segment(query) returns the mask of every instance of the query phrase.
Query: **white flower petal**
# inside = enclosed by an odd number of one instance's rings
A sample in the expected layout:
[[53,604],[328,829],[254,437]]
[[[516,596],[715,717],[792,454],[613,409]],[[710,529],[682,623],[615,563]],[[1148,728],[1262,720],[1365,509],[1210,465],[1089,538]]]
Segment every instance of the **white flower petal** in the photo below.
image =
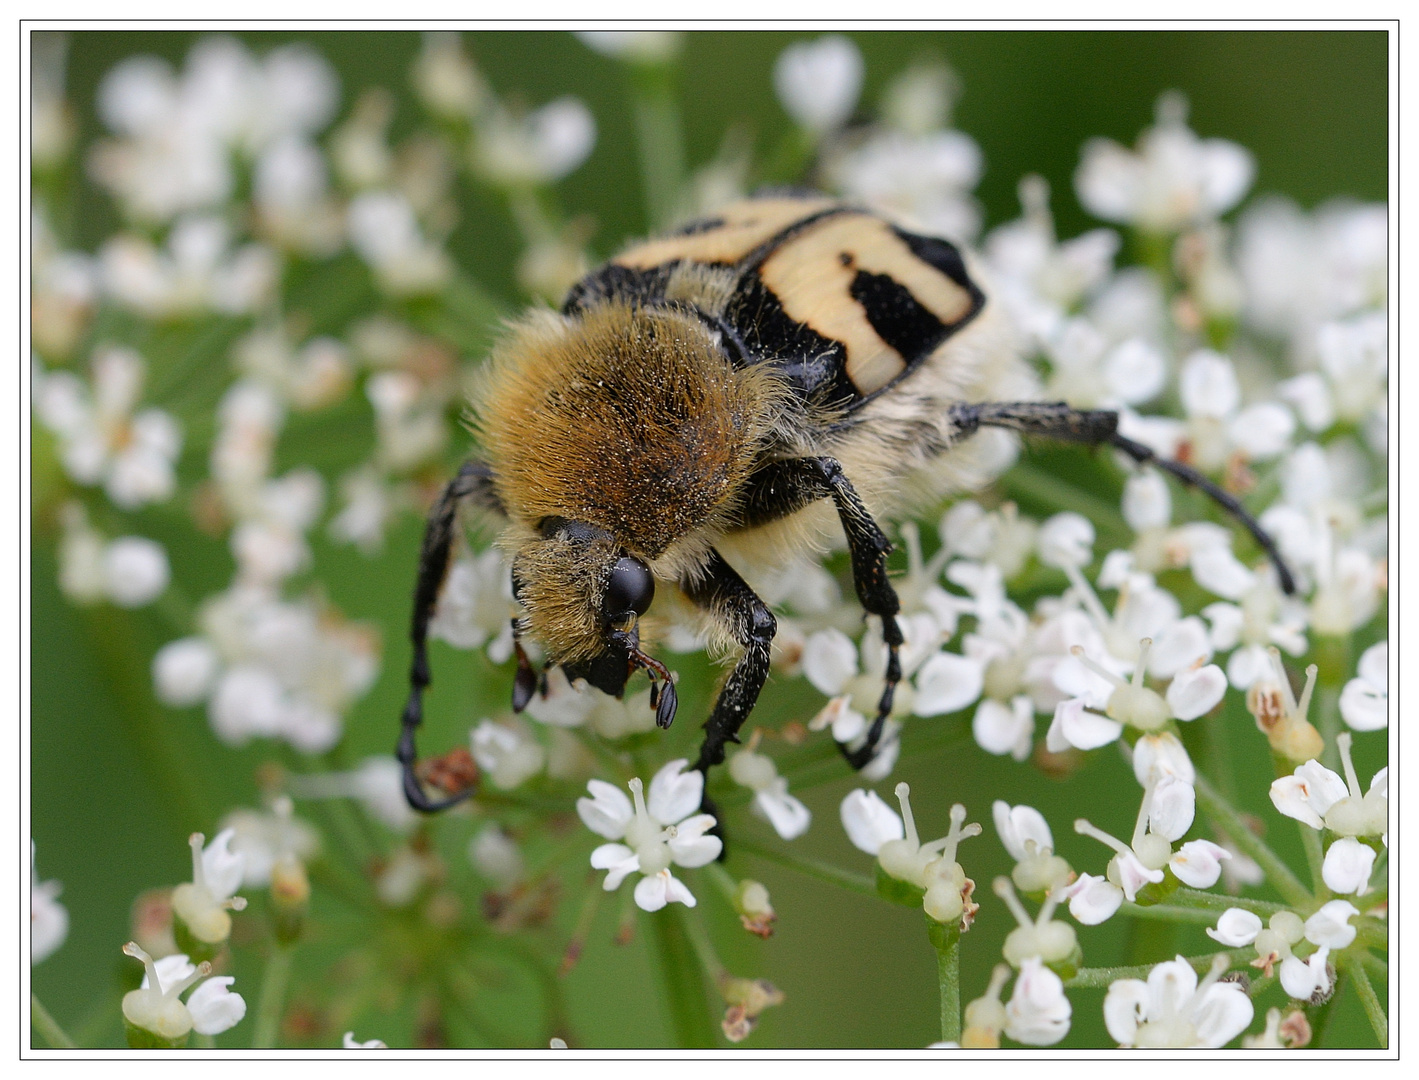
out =
[[1207,627],[1199,616],[1188,616],[1170,624],[1154,638],[1148,657],[1148,672],[1161,679],[1171,678],[1200,660],[1205,661],[1211,659],[1212,649]]
[[677,827],[677,835],[667,843],[673,859],[679,865],[690,868],[706,865],[717,858],[722,850],[722,842],[719,837],[705,834],[715,825],[715,818],[707,813],[688,818]]
[[693,814],[700,806],[703,793],[704,775],[696,770],[683,771],[688,764],[688,759],[677,759],[664,765],[652,779],[646,801],[648,813],[658,822],[664,825],[676,824]]
[[1216,928],[1206,928],[1207,935],[1222,944],[1234,948],[1251,944],[1263,928],[1263,923],[1260,917],[1254,913],[1240,908],[1229,908],[1219,917]]
[[959,711],[978,699],[983,689],[984,667],[979,661],[955,653],[938,652],[924,663],[917,675],[913,712],[922,717],[936,716]]
[[1035,729],[1034,709],[1031,700],[1026,695],[1017,695],[1008,706],[989,698],[981,701],[973,717],[972,726],[973,737],[980,747],[990,753],[998,755],[1009,754],[1017,761],[1022,761],[1029,756]]
[[1367,648],[1359,660],[1357,668],[1359,676],[1380,691],[1387,691],[1388,661],[1387,640]]
[[798,125],[814,133],[824,133],[837,127],[847,119],[856,103],[862,86],[863,61],[857,46],[849,39],[840,35],[830,35],[811,42],[796,43],[785,49],[776,62],[773,75],[775,91],[785,109]]
[[803,834],[811,823],[811,812],[800,800],[784,791],[765,790],[755,794],[754,803],[759,808],[782,839],[791,840]]
[[1179,389],[1188,417],[1224,419],[1236,411],[1240,402],[1240,390],[1232,364],[1227,358],[1211,350],[1198,350],[1189,356],[1183,365],[1179,375]]
[[1329,949],[1323,946],[1308,958],[1304,959],[1293,956],[1287,957],[1280,966],[1279,980],[1286,993],[1293,998],[1304,1001],[1309,999],[1318,992],[1327,993],[1331,985],[1329,975],[1326,969]]
[[604,869],[610,871],[603,883],[604,891],[614,891],[631,872],[639,870],[639,858],[628,846],[613,843],[599,846],[591,854],[590,865],[596,869]]
[[1195,816],[1195,794],[1192,786],[1176,776],[1168,774],[1162,777],[1154,789],[1149,811],[1148,823],[1150,832],[1165,838],[1170,842],[1177,842],[1191,826]]
[[1375,858],[1375,850],[1350,836],[1334,841],[1326,851],[1322,874],[1325,883],[1334,893],[1363,895],[1367,890]]
[[1053,722],[1047,734],[1047,748],[1054,753],[1072,747],[1082,750],[1096,749],[1117,740],[1122,731],[1122,724],[1107,717],[1087,710],[1082,699],[1074,698],[1060,703],[1056,708]]
[[828,629],[811,634],[805,643],[801,662],[803,674],[814,687],[829,697],[839,695],[848,682],[857,674],[857,649],[847,635],[836,629]]
[[1103,1007],[1107,1031],[1122,1047],[1131,1047],[1137,1035],[1139,1024],[1146,1018],[1149,998],[1148,986],[1140,979],[1120,979],[1110,984]]
[[845,797],[840,807],[840,818],[850,841],[860,850],[875,857],[883,844],[889,841],[903,839],[905,835],[904,825],[898,814],[883,802],[874,791],[855,789]]
[[1068,1034],[1072,1009],[1059,976],[1044,965],[1039,957],[1029,957],[1022,961],[1011,998],[1006,1006],[1005,1034],[1016,1041],[1033,1046],[1049,1046],[1059,1042]]
[[1221,874],[1221,860],[1231,858],[1230,852],[1216,844],[1205,840],[1194,840],[1182,845],[1170,861],[1170,867],[1177,878],[1190,888],[1207,889],[1216,884]]
[[1171,498],[1167,482],[1157,470],[1148,469],[1130,475],[1125,485],[1122,501],[1122,511],[1126,521],[1135,532],[1167,526],[1171,519]]
[[1082,567],[1091,560],[1095,534],[1093,524],[1080,514],[1066,511],[1052,516],[1042,524],[1037,540],[1040,561],[1046,565],[1058,567],[1068,566]]
[[1147,885],[1161,883],[1165,876],[1162,870],[1152,870],[1143,865],[1132,851],[1118,854],[1112,859],[1110,865],[1116,868],[1124,897],[1131,902],[1135,902],[1138,891]]
[[993,820],[998,834],[1007,851],[1017,861],[1025,859],[1033,853],[1027,849],[1027,842],[1032,842],[1036,853],[1047,850],[1053,852],[1053,839],[1047,821],[1039,811],[1027,805],[1018,805],[1013,807],[1001,800],[996,800],[992,805]]
[[203,873],[207,889],[217,901],[231,897],[240,886],[245,865],[244,855],[230,851],[231,844],[236,830],[228,828],[220,832],[202,852]]
[[227,989],[233,984],[235,978],[228,976],[207,978],[188,998],[186,1004],[192,1018],[194,1030],[203,1035],[216,1035],[231,1029],[246,1015],[246,1004],[242,996]]
[[667,905],[668,884],[671,876],[668,871],[662,871],[657,874],[645,877],[634,888],[634,902],[643,910],[650,912],[658,911]]
[[1171,732],[1165,731],[1160,733],[1141,736],[1133,748],[1133,764],[1135,776],[1140,784],[1146,787],[1166,776],[1174,776],[1190,785],[1195,783],[1195,769],[1181,741]]
[[1071,916],[1082,925],[1100,925],[1118,911],[1124,899],[1123,891],[1102,876],[1082,874],[1060,894],[1068,899]]
[[626,794],[618,788],[604,781],[594,779],[588,781],[588,789],[593,798],[578,798],[577,803],[577,812],[584,824],[596,834],[611,840],[623,838],[627,826],[634,816],[634,811],[630,800]]
[[160,700],[173,707],[189,707],[205,700],[215,683],[220,666],[220,658],[210,642],[205,637],[195,636],[173,641],[162,647],[155,656],[152,665],[155,691]]
[[1260,402],[1242,410],[1228,423],[1228,435],[1233,443],[1254,460],[1268,460],[1286,451],[1295,428],[1295,421],[1290,411],[1276,402]]
[[1192,1014],[1199,1045],[1210,1048],[1220,1048],[1243,1032],[1252,1021],[1254,1014],[1254,1007],[1246,991],[1236,982],[1217,982],[1208,988]]
[[1184,670],[1175,676],[1166,693],[1166,700],[1175,717],[1183,721],[1190,721],[1208,713],[1222,700],[1228,685],[1227,677],[1216,664],[1209,664],[1197,669]]
[[1347,900],[1332,900],[1324,905],[1305,922],[1305,936],[1308,941],[1337,951],[1349,947],[1358,931],[1349,921],[1360,912]]

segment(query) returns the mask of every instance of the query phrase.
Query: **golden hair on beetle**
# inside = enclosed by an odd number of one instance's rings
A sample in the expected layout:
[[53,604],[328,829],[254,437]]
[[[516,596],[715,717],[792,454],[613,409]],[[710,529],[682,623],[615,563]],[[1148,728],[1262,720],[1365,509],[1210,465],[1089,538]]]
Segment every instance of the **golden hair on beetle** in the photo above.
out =
[[616,558],[616,544],[579,545],[541,537],[541,522],[552,517],[585,523],[614,536],[625,551],[652,563],[680,542],[702,549],[694,534],[716,535],[734,514],[738,495],[773,429],[789,391],[765,368],[736,369],[701,320],[671,308],[647,309],[612,303],[573,317],[538,311],[518,324],[494,351],[473,403],[473,423],[496,478],[497,492],[513,526],[505,536],[536,635],[558,660],[594,652],[599,636],[594,578]]

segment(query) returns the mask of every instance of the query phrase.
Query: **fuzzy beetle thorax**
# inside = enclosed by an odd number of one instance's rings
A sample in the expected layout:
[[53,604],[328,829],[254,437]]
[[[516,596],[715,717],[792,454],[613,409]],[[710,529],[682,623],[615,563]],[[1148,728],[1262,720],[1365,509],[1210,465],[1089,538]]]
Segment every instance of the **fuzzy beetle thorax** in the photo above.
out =
[[476,427],[489,456],[500,497],[514,521],[532,529],[551,515],[595,525],[616,537],[629,551],[654,559],[677,541],[727,515],[771,430],[782,392],[771,375],[755,369],[736,369],[700,321],[678,312],[606,304],[575,318],[540,313],[520,324],[493,357],[475,405]]
[[[618,555],[628,553],[650,562],[693,533],[715,533],[732,519],[741,491],[773,429],[784,395],[776,378],[761,370],[735,368],[700,320],[673,310],[646,310],[612,302],[572,317],[539,312],[520,323],[494,354],[474,404],[476,426],[511,524],[504,541],[511,551],[530,630],[560,661],[587,657],[604,648],[604,580]],[[606,537],[590,544],[547,534],[545,523],[560,519],[592,526]]]

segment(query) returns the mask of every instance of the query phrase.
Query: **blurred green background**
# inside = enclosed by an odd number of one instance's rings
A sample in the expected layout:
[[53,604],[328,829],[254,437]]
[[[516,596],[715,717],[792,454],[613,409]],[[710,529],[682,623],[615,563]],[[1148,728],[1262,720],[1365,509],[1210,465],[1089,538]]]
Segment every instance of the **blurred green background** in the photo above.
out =
[[[34,970],[34,989],[76,1038],[120,1044],[115,991],[136,965],[120,956],[132,899],[142,890],[187,878],[189,832],[208,833],[232,806],[257,804],[256,769],[281,754],[268,745],[233,751],[215,741],[200,710],[172,711],[154,702],[147,667],[160,644],[189,632],[184,605],[226,585],[232,568],[225,544],[196,534],[181,500],[134,515],[132,530],[166,543],[174,565],[175,598],[149,611],[77,610],[60,599],[55,582],[53,500],[61,482],[47,446],[34,444],[32,811],[41,878],[62,880],[72,928],[62,950]],[[1049,178],[1061,237],[1091,225],[1074,200],[1071,180],[1083,141],[1102,134],[1129,144],[1151,120],[1157,94],[1174,87],[1188,94],[1195,131],[1238,141],[1257,156],[1256,193],[1283,192],[1309,208],[1337,194],[1378,201],[1388,198],[1387,36],[1382,32],[1009,32],[853,33],[866,59],[865,104],[906,64],[926,56],[946,59],[962,81],[954,124],[979,142],[987,167],[979,190],[988,228],[1017,216],[1016,182],[1029,171]],[[767,882],[781,920],[767,944],[742,933],[706,883],[697,888],[723,956],[736,973],[773,979],[788,1000],[768,1013],[747,1047],[921,1046],[937,1037],[936,964],[918,913],[845,892],[739,852],[729,867]],[[1097,755],[1067,789],[974,748],[965,717],[911,723],[899,775],[911,783],[917,819],[930,837],[944,833],[949,803],[961,800],[988,829],[961,852],[988,903],[963,948],[962,998],[981,993],[1010,922],[988,886],[1009,865],[988,823],[991,800],[1029,801],[1053,820],[1061,852],[1080,866],[1103,862],[1096,843],[1063,833],[1080,786],[1118,798],[1088,812],[1100,827],[1126,834],[1136,809],[1137,787],[1115,755]],[[467,33],[464,45],[499,93],[538,104],[571,92],[593,109],[600,133],[593,157],[558,187],[565,210],[594,217],[598,255],[645,230],[624,69],[564,33]],[[347,734],[332,763],[392,749],[408,654],[404,638],[420,525],[405,519],[374,561],[312,533],[319,581],[346,615],[379,624],[386,647],[380,683],[348,716]],[[687,35],[678,85],[691,167],[713,156],[729,123],[747,122],[760,155],[786,138],[790,126],[771,92],[772,61],[797,33],[704,32]],[[631,947],[613,947],[618,902],[607,898],[581,963],[564,981],[571,1028],[587,1046],[661,1045],[669,1038],[646,916]],[[381,84],[400,95],[392,140],[415,127],[408,72],[420,41],[411,33],[277,33],[240,34],[255,51],[300,38],[329,58],[342,79],[342,117],[360,89]],[[432,713],[423,746],[436,749],[463,743],[469,723],[505,710],[507,678],[478,657],[436,646]],[[81,148],[100,133],[92,102],[100,78],[124,56],[152,52],[179,64],[198,34],[106,31],[70,34],[68,95],[79,112]],[[463,269],[513,309],[520,302],[511,271],[520,247],[502,206],[464,183],[452,251]],[[483,1029],[532,1046],[543,1038],[537,995],[514,959],[479,976]],[[826,782],[794,787],[816,814],[813,829],[793,850],[869,873],[871,861],[849,846],[836,819],[839,799],[855,785],[839,762],[810,768]],[[1200,926],[1128,938],[1113,924],[1080,932],[1090,967],[1205,951]],[[55,214],[67,244],[90,251],[120,223],[110,200],[81,176]],[[278,470],[305,461],[336,477],[339,430],[329,417],[293,423],[282,438]],[[305,980],[328,980],[346,910],[320,886],[315,922],[328,930],[297,953],[295,996]],[[691,751],[714,673],[687,670],[673,746]],[[408,1001],[358,1017],[356,1035],[407,1046],[415,1019]],[[1262,812],[1270,765],[1249,738],[1231,753],[1251,782],[1237,792],[1246,810]],[[771,686],[759,708],[769,717],[809,717],[820,699],[802,684]],[[1097,991],[1074,991],[1073,1047],[1105,1041]],[[225,382],[225,348],[238,329],[217,327],[204,340],[170,345],[206,351],[212,388]],[[546,943],[564,941],[585,887],[575,872]],[[1333,1045],[1371,1045],[1356,1006],[1339,1012]],[[255,992],[262,953],[237,949],[237,990]],[[746,839],[779,844],[741,809],[731,814]],[[185,486],[205,475],[206,463],[188,450],[180,466]],[[309,808],[324,830],[339,828],[338,809]],[[399,929],[393,918],[380,931],[396,949]],[[450,861],[465,866],[459,843],[448,840]],[[240,1027],[220,1045],[248,1045]],[[1252,723],[1245,713],[1229,718],[1239,733]],[[357,316],[362,293],[352,289],[347,306]],[[370,424],[358,408],[341,422]],[[1362,777],[1380,764],[1358,760]]]

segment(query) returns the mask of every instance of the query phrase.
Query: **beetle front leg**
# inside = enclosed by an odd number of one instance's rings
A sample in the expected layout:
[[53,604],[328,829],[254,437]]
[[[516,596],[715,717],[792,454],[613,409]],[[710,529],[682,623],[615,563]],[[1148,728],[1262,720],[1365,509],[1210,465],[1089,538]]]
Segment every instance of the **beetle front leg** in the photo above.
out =
[[716,551],[712,550],[699,576],[682,584],[682,588],[693,602],[715,614],[729,629],[744,650],[720,693],[711,716],[704,726],[706,734],[694,768],[707,776],[708,769],[724,761],[727,744],[739,742],[738,733],[755,704],[769,672],[771,644],[777,629],[776,620],[766,605]]
[[410,634],[413,650],[410,674],[410,692],[401,717],[401,731],[395,754],[403,768],[403,785],[406,799],[414,809],[427,813],[437,812],[462,800],[471,793],[471,788],[442,800],[430,799],[417,775],[416,731],[423,721],[422,706],[423,693],[432,680],[427,654],[427,631],[448,571],[459,506],[469,499],[493,506],[497,505],[488,465],[470,460],[447,485],[430,510],[421,549],[415,588]]

